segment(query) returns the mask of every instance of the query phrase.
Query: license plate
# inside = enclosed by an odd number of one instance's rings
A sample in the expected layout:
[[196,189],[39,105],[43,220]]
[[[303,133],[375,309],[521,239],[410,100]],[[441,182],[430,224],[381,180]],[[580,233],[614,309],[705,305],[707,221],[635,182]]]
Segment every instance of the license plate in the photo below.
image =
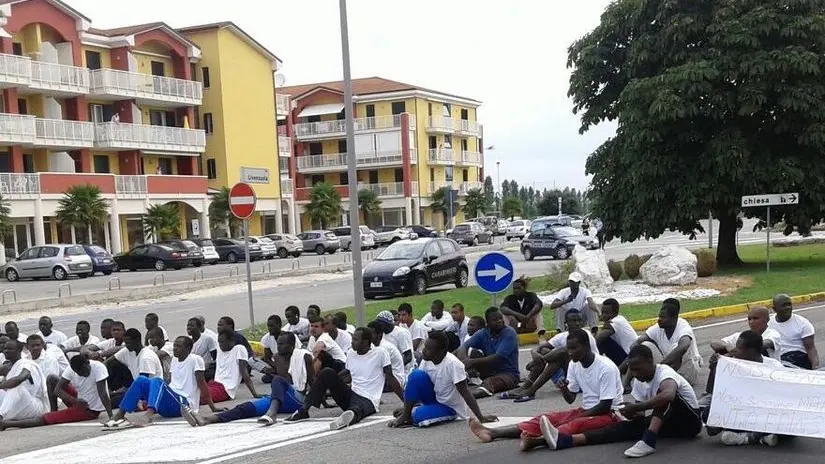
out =
[[381,288],[383,285],[383,283],[381,282],[371,282],[370,285],[371,288]]
[[84,263],[82,263],[77,266],[83,268],[88,267],[88,264]]

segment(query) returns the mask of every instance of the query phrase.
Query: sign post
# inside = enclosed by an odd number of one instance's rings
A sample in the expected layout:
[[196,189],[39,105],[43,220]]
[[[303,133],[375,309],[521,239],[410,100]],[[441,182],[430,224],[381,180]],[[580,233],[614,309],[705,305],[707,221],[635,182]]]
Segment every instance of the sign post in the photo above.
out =
[[766,271],[770,273],[770,244],[771,222],[771,206],[784,206],[797,205],[799,202],[799,193],[785,193],[783,194],[767,194],[743,196],[741,199],[741,207],[745,208],[750,207],[760,207],[764,206],[767,208],[766,215],[767,224],[766,263]]
[[248,220],[253,214],[255,210],[256,198],[253,188],[248,183],[237,183],[230,189],[229,198],[229,205],[231,213],[236,217],[243,220],[244,247],[247,279],[248,305],[251,325],[255,325],[253,304],[251,275],[251,269],[249,249],[249,239]]
[[486,254],[480,258],[476,265],[474,273],[475,279],[479,288],[485,292],[491,294],[491,305],[497,307],[497,294],[502,292],[508,288],[512,282],[514,277],[514,267],[512,261],[502,253],[494,252]]

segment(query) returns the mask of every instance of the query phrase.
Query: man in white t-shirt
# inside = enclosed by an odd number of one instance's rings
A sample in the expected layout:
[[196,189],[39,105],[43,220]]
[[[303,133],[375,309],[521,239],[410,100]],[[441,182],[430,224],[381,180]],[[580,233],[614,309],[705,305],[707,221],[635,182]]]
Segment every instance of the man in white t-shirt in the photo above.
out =
[[594,327],[598,324],[600,309],[593,299],[590,291],[587,288],[580,286],[583,278],[581,274],[577,272],[572,272],[568,278],[568,286],[558,292],[550,306],[556,313],[556,328],[560,332],[564,329],[565,315],[568,311],[575,309],[581,312],[586,321],[588,327]]
[[303,407],[288,418],[285,422],[294,423],[309,419],[309,408],[320,407],[329,391],[335,402],[345,412],[329,425],[331,430],[337,430],[349,426],[378,411],[378,409],[385,383],[390,384],[394,393],[403,401],[403,390],[393,374],[389,355],[386,350],[373,346],[372,341],[371,328],[358,328],[353,335],[353,347],[347,354],[346,370],[339,374],[330,368],[325,368],[320,371],[305,399]]
[[653,353],[654,359],[657,363],[669,365],[692,385],[696,384],[699,379],[699,368],[702,361],[692,328],[686,320],[679,317],[679,308],[673,304],[665,302],[659,312],[658,323],[648,328],[634,343],[647,345]]
[[338,321],[336,316],[332,315],[327,315],[324,319],[324,330],[339,346],[346,353],[351,347],[351,334],[338,328]]
[[163,365],[152,347],[144,346],[142,342],[140,331],[136,329],[132,328],[126,331],[123,337],[125,349],[120,350],[112,357],[106,360],[106,364],[117,362],[128,368],[132,378],[132,382],[142,376],[147,377],[163,377]]
[[29,357],[39,368],[47,383],[47,393],[49,397],[51,411],[57,410],[57,397],[54,388],[58,383],[62,372],[69,368],[69,362],[61,350],[55,345],[51,344],[47,345],[39,334],[34,334],[29,336],[26,346],[29,352]]
[[[572,434],[562,431],[546,420],[541,421],[541,433],[550,449],[559,450],[577,446],[594,445],[638,440],[635,445],[625,451],[624,456],[632,458],[638,458],[653,454],[656,450],[656,443],[658,438],[692,439],[702,431],[702,424],[694,391],[687,381],[666,364],[659,364],[654,361],[654,352],[646,345],[635,345],[630,351],[627,362],[629,371],[634,379],[631,394],[636,402],[626,404],[619,410],[620,414],[630,420],[622,420],[597,429]],[[649,410],[653,410],[651,416],[643,414]]]
[[288,323],[283,329],[285,331],[297,334],[302,343],[307,343],[310,336],[310,323],[308,319],[300,317],[300,309],[296,306],[288,306],[285,310],[285,317]]
[[412,306],[408,303],[403,303],[398,306],[398,311],[401,324],[401,327],[405,328],[410,332],[412,340],[414,353],[420,354],[423,349],[425,340],[428,338],[428,334],[431,330],[424,323],[414,318]]
[[214,379],[215,367],[215,359],[218,349],[217,336],[214,338],[205,333],[205,328],[199,318],[194,317],[187,320],[187,333],[193,342],[192,353],[199,356],[203,359],[205,365],[204,376],[207,381]]
[[407,371],[411,370],[415,364],[415,359],[413,351],[412,337],[408,329],[395,325],[394,317],[390,311],[380,311],[375,320],[379,322],[384,333],[384,339],[396,346],[400,353],[402,354]]
[[453,317],[448,313],[444,313],[444,301],[436,299],[431,304],[430,311],[421,318],[421,322],[430,330],[449,331],[454,325]]
[[638,336],[626,318],[619,314],[619,304],[617,300],[610,298],[603,301],[601,306],[602,310],[601,314],[602,326],[593,328],[597,344],[599,348],[599,352],[610,359],[618,366],[623,364],[631,347],[636,340]]
[[338,328],[345,331],[351,335],[355,330],[355,326],[347,322],[348,317],[347,317],[346,313],[342,312],[336,312],[335,315],[338,321]]
[[454,420],[465,420],[469,418],[468,407],[480,423],[494,422],[498,419],[492,415],[483,415],[468,385],[464,364],[454,355],[448,351],[449,340],[443,332],[434,332],[425,343],[422,355],[422,361],[418,368],[410,372],[404,392],[404,408],[400,416],[390,423],[390,427],[402,427],[408,425],[423,427]]
[[15,321],[8,321],[5,325],[5,332],[8,337],[13,340],[16,340],[24,344],[27,342],[27,335],[20,333],[18,326]]
[[11,338],[3,344],[3,353],[7,363],[0,370],[6,377],[0,381],[0,390],[5,392],[0,400],[0,431],[4,430],[6,421],[13,421],[37,418],[48,412],[49,405],[46,389],[46,380],[39,367],[31,360],[22,358],[23,344]]
[[41,336],[46,344],[52,344],[58,346],[62,345],[68,338],[64,333],[53,329],[53,324],[51,318],[47,316],[42,316],[38,322],[39,330],[36,334]]
[[623,396],[623,387],[618,367],[607,358],[593,351],[591,344],[591,333],[580,328],[569,332],[566,342],[567,349],[570,360],[567,372],[567,378],[558,381],[557,387],[568,404],[573,404],[577,396],[581,394],[581,406],[570,410],[550,412],[512,426],[490,429],[476,422],[470,421],[471,431],[484,443],[500,438],[520,438],[522,452],[545,445],[539,422],[544,419],[564,433],[573,434],[605,427],[610,424],[624,420],[614,412],[619,409]]
[[[372,321],[368,325],[372,333],[372,342],[375,347],[379,347],[386,350],[390,356],[391,366],[393,374],[403,388],[406,384],[406,372],[402,356],[396,347],[391,343],[384,339],[380,324],[376,321]],[[391,385],[385,383],[384,392],[392,392]]]
[[465,309],[462,303],[456,303],[451,308],[450,314],[454,322],[454,326],[451,330],[455,332],[458,338],[458,345],[460,346],[468,337],[468,330],[469,318],[465,314]]
[[820,363],[818,352],[814,339],[815,331],[813,325],[805,318],[793,313],[793,307],[791,297],[781,293],[773,298],[773,307],[775,314],[770,321],[769,326],[780,334],[780,360],[804,369],[815,370],[819,369]]
[[227,329],[219,332],[218,337],[219,349],[217,353],[215,378],[207,382],[207,391],[201,391],[201,402],[205,402],[210,396],[215,403],[223,402],[234,399],[238,388],[243,381],[254,398],[259,397],[252,382],[248,365],[248,354],[246,348],[242,345],[236,345],[233,331]]
[[[98,337],[90,335],[90,325],[86,320],[77,321],[76,328],[76,335],[68,339],[63,343],[59,345],[69,359],[70,358],[78,354],[88,345],[95,345],[100,341]],[[111,325],[109,325],[107,330],[111,331]]]
[[320,372],[321,369],[329,367],[338,372],[342,371],[345,367],[346,357],[346,353],[341,348],[324,329],[324,320],[319,316],[312,316],[310,323],[310,338],[307,344],[307,350],[311,352],[315,360],[314,365],[316,372]]

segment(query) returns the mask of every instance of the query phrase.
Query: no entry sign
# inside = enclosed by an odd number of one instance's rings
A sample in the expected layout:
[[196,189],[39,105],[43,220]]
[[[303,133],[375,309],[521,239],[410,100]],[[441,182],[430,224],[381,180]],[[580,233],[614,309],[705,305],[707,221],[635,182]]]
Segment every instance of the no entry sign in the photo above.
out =
[[249,184],[243,183],[236,183],[231,189],[229,195],[229,207],[232,214],[239,219],[249,219],[253,214],[255,209],[256,197],[253,189]]

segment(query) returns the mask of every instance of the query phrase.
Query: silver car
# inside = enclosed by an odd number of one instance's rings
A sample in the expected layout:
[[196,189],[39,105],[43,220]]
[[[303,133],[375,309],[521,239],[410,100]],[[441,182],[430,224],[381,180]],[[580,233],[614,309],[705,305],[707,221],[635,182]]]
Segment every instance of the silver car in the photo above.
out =
[[[341,244],[341,248],[346,251],[351,251],[351,241],[352,243],[351,228],[348,226],[334,228],[332,231],[339,239]],[[367,249],[375,247],[375,241],[371,230],[365,226],[361,226],[359,227],[361,234],[361,249]]]
[[298,236],[302,241],[304,250],[314,250],[318,255],[322,255],[325,253],[333,254],[337,252],[341,246],[339,238],[332,232],[328,230],[314,230],[300,233]]
[[280,258],[286,258],[291,255],[296,258],[301,256],[304,249],[303,246],[303,242],[296,236],[288,234],[268,234],[266,237],[273,241],[277,248],[277,256]]
[[[276,255],[277,251],[277,247],[274,242],[270,239],[266,237],[256,236],[248,236],[250,243],[260,246],[262,253],[262,257],[265,259],[273,259]],[[238,239],[243,241],[243,238]]]
[[93,272],[93,264],[91,258],[86,252],[82,245],[68,244],[54,244],[56,245],[35,246],[26,250],[14,261],[7,264],[5,271],[5,275],[8,281],[13,282],[26,278],[38,279],[52,277],[57,280],[64,280],[73,275],[83,278],[91,276]]
[[375,228],[377,235],[378,243],[382,245],[388,245],[396,242],[402,240],[417,238],[417,234],[416,234],[406,227],[394,225],[383,225]]

